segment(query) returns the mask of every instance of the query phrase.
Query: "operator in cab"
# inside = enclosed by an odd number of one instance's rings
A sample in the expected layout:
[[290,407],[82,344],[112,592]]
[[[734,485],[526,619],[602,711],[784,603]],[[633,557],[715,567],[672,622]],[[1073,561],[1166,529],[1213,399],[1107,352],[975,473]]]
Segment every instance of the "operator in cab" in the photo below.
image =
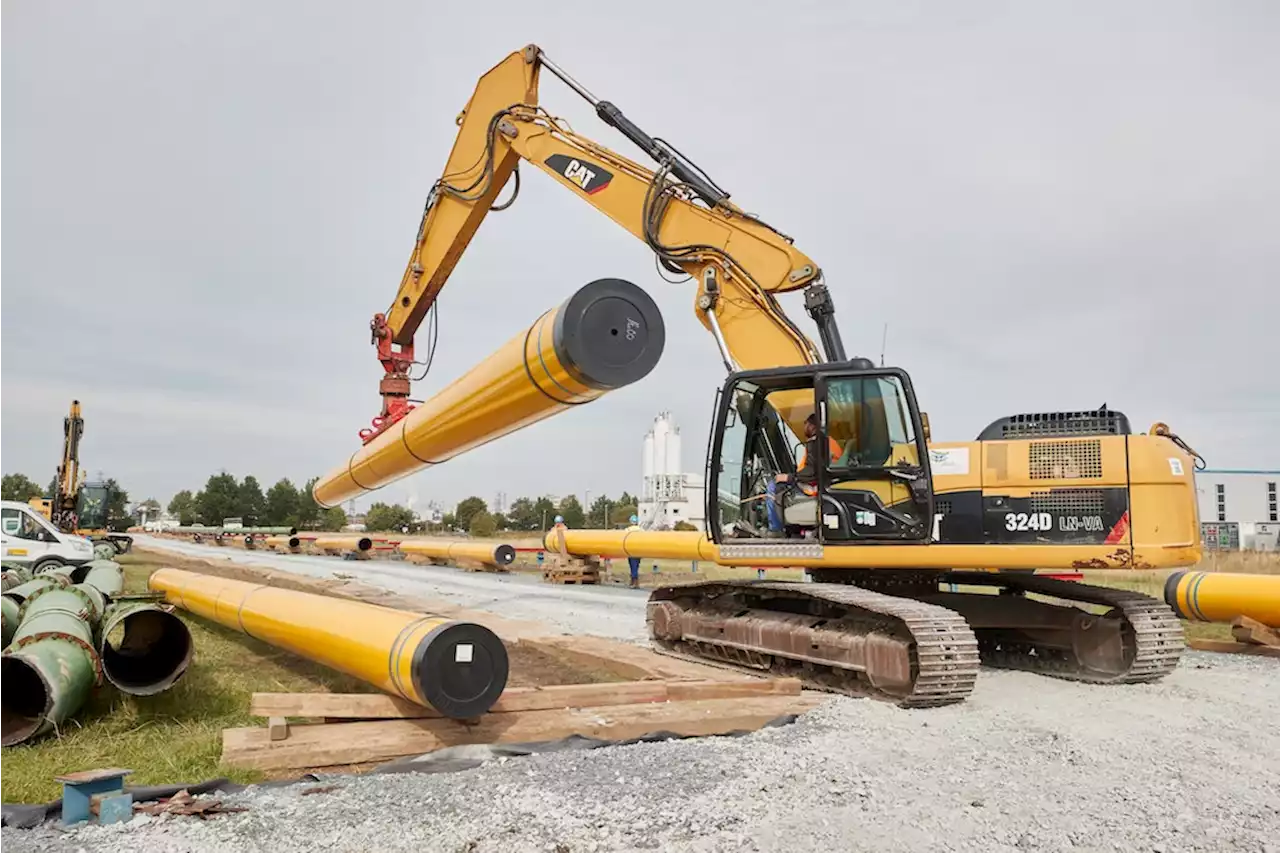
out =
[[[811,497],[817,497],[817,472],[814,462],[816,458],[820,436],[815,414],[809,414],[804,423],[806,441],[799,458],[796,474],[781,473],[776,475],[775,480],[779,484],[792,482],[805,494]],[[827,438],[829,458],[834,461],[842,455],[842,448],[833,438]]]

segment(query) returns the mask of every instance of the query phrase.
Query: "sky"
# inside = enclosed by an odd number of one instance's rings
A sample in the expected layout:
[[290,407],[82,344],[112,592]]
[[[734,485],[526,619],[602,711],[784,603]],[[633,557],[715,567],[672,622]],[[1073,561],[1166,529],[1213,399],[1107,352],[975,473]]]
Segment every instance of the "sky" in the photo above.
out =
[[[183,3],[4,0],[2,23],[2,246],[0,250],[0,465],[46,483],[55,471],[69,401],[81,400],[87,425],[81,458],[141,499],[199,489],[212,472],[301,482],[343,463],[381,402],[367,322],[394,298],[428,190],[445,165],[459,113],[481,73],[530,42],[652,134],[673,141],[746,208],[788,233],[824,269],[848,351],[878,359],[887,323],[886,362],[909,370],[936,440],[972,440],[988,422],[1011,413],[1111,406],[1128,414],[1136,431],[1166,421],[1216,468],[1280,468],[1280,384],[1275,365],[1280,296],[1280,5],[1270,2],[846,2],[654,2],[610,10],[608,4],[364,2]],[[403,480],[364,499],[450,505],[466,496],[638,492],[643,438],[657,413],[668,410],[682,429],[685,470],[700,471],[715,391],[725,374],[713,340],[693,316],[693,285],[662,282],[646,246],[546,176],[528,168],[516,206],[487,219],[443,291],[435,365],[414,396],[427,398],[591,279],[618,276],[646,287],[661,307],[668,334],[662,361],[645,380]],[[642,155],[550,74],[543,74],[541,103],[580,132],[638,160]],[[798,293],[782,304],[816,341]]]

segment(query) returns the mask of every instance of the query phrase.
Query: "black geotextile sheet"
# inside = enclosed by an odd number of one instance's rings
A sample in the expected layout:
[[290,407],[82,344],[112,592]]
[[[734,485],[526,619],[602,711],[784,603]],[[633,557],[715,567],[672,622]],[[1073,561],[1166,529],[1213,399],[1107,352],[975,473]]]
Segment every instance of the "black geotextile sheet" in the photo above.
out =
[[[416,757],[400,759],[378,766],[364,775],[372,773],[446,773],[471,769],[498,757],[515,757],[571,750],[585,750],[640,743],[706,737],[702,735],[688,736],[666,731],[656,731],[636,738],[621,740],[610,740],[574,735],[558,740],[523,743],[467,745],[445,748]],[[126,786],[136,804],[170,797],[184,789],[193,795],[212,793],[234,793],[250,787],[266,788],[341,778],[341,774],[306,774],[295,779],[265,782],[250,786],[234,783],[223,777],[195,784],[142,787]],[[2,804],[2,826],[24,829],[35,827],[51,820],[59,820],[61,813],[61,799],[44,804]],[[797,720],[797,715],[789,714],[775,718],[760,728],[769,728],[788,725]],[[728,732],[714,737],[737,737],[751,733],[754,729]]]

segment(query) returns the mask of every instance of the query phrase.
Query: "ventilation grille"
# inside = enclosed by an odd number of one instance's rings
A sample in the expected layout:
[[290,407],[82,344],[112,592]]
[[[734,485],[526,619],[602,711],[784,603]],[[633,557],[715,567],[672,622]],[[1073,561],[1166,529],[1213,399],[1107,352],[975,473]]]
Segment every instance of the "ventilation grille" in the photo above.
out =
[[939,499],[935,501],[935,514],[940,515],[947,515],[951,514],[952,508],[952,503],[950,499]]
[[1032,512],[1048,512],[1063,515],[1103,515],[1105,510],[1105,499],[1103,490],[1091,489],[1057,489],[1045,491],[1032,491],[1030,504]]
[[1097,435],[1122,435],[1130,432],[1129,419],[1122,413],[1104,409],[1088,411],[1016,414],[993,422],[978,437],[979,441],[1027,438],[1046,438]]
[[1101,441],[1053,441],[1033,442],[1030,447],[1030,479],[1077,479],[1102,478]]

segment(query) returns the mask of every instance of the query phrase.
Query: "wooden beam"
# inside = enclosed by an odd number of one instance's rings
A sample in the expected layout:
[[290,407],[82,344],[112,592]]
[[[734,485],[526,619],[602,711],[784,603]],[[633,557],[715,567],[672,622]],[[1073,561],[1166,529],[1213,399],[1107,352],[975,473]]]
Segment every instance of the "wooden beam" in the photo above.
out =
[[1243,643],[1249,643],[1280,648],[1280,632],[1250,617],[1241,615],[1232,620],[1232,634],[1237,641]]
[[771,696],[534,711],[517,714],[488,714],[473,726],[446,719],[407,719],[292,726],[287,740],[271,741],[267,729],[259,727],[224,729],[222,761],[231,766],[271,770],[323,767],[383,761],[426,753],[446,747],[467,744],[515,743],[557,740],[574,734],[620,741],[663,730],[692,737],[755,730],[779,716],[806,711],[826,700],[822,695],[806,694],[799,696]]
[[1188,646],[1193,649],[1214,652],[1248,654],[1280,658],[1280,647],[1236,642],[1229,640],[1197,639],[1187,639]]
[[[488,713],[507,713],[582,707],[597,707],[655,702],[726,698],[767,695],[800,695],[801,687],[799,679],[753,679],[734,682],[706,681],[650,681],[520,688],[507,688]],[[441,718],[437,711],[398,698],[380,694],[287,693],[253,693],[250,714],[262,717],[320,717],[332,719],[414,719]]]

